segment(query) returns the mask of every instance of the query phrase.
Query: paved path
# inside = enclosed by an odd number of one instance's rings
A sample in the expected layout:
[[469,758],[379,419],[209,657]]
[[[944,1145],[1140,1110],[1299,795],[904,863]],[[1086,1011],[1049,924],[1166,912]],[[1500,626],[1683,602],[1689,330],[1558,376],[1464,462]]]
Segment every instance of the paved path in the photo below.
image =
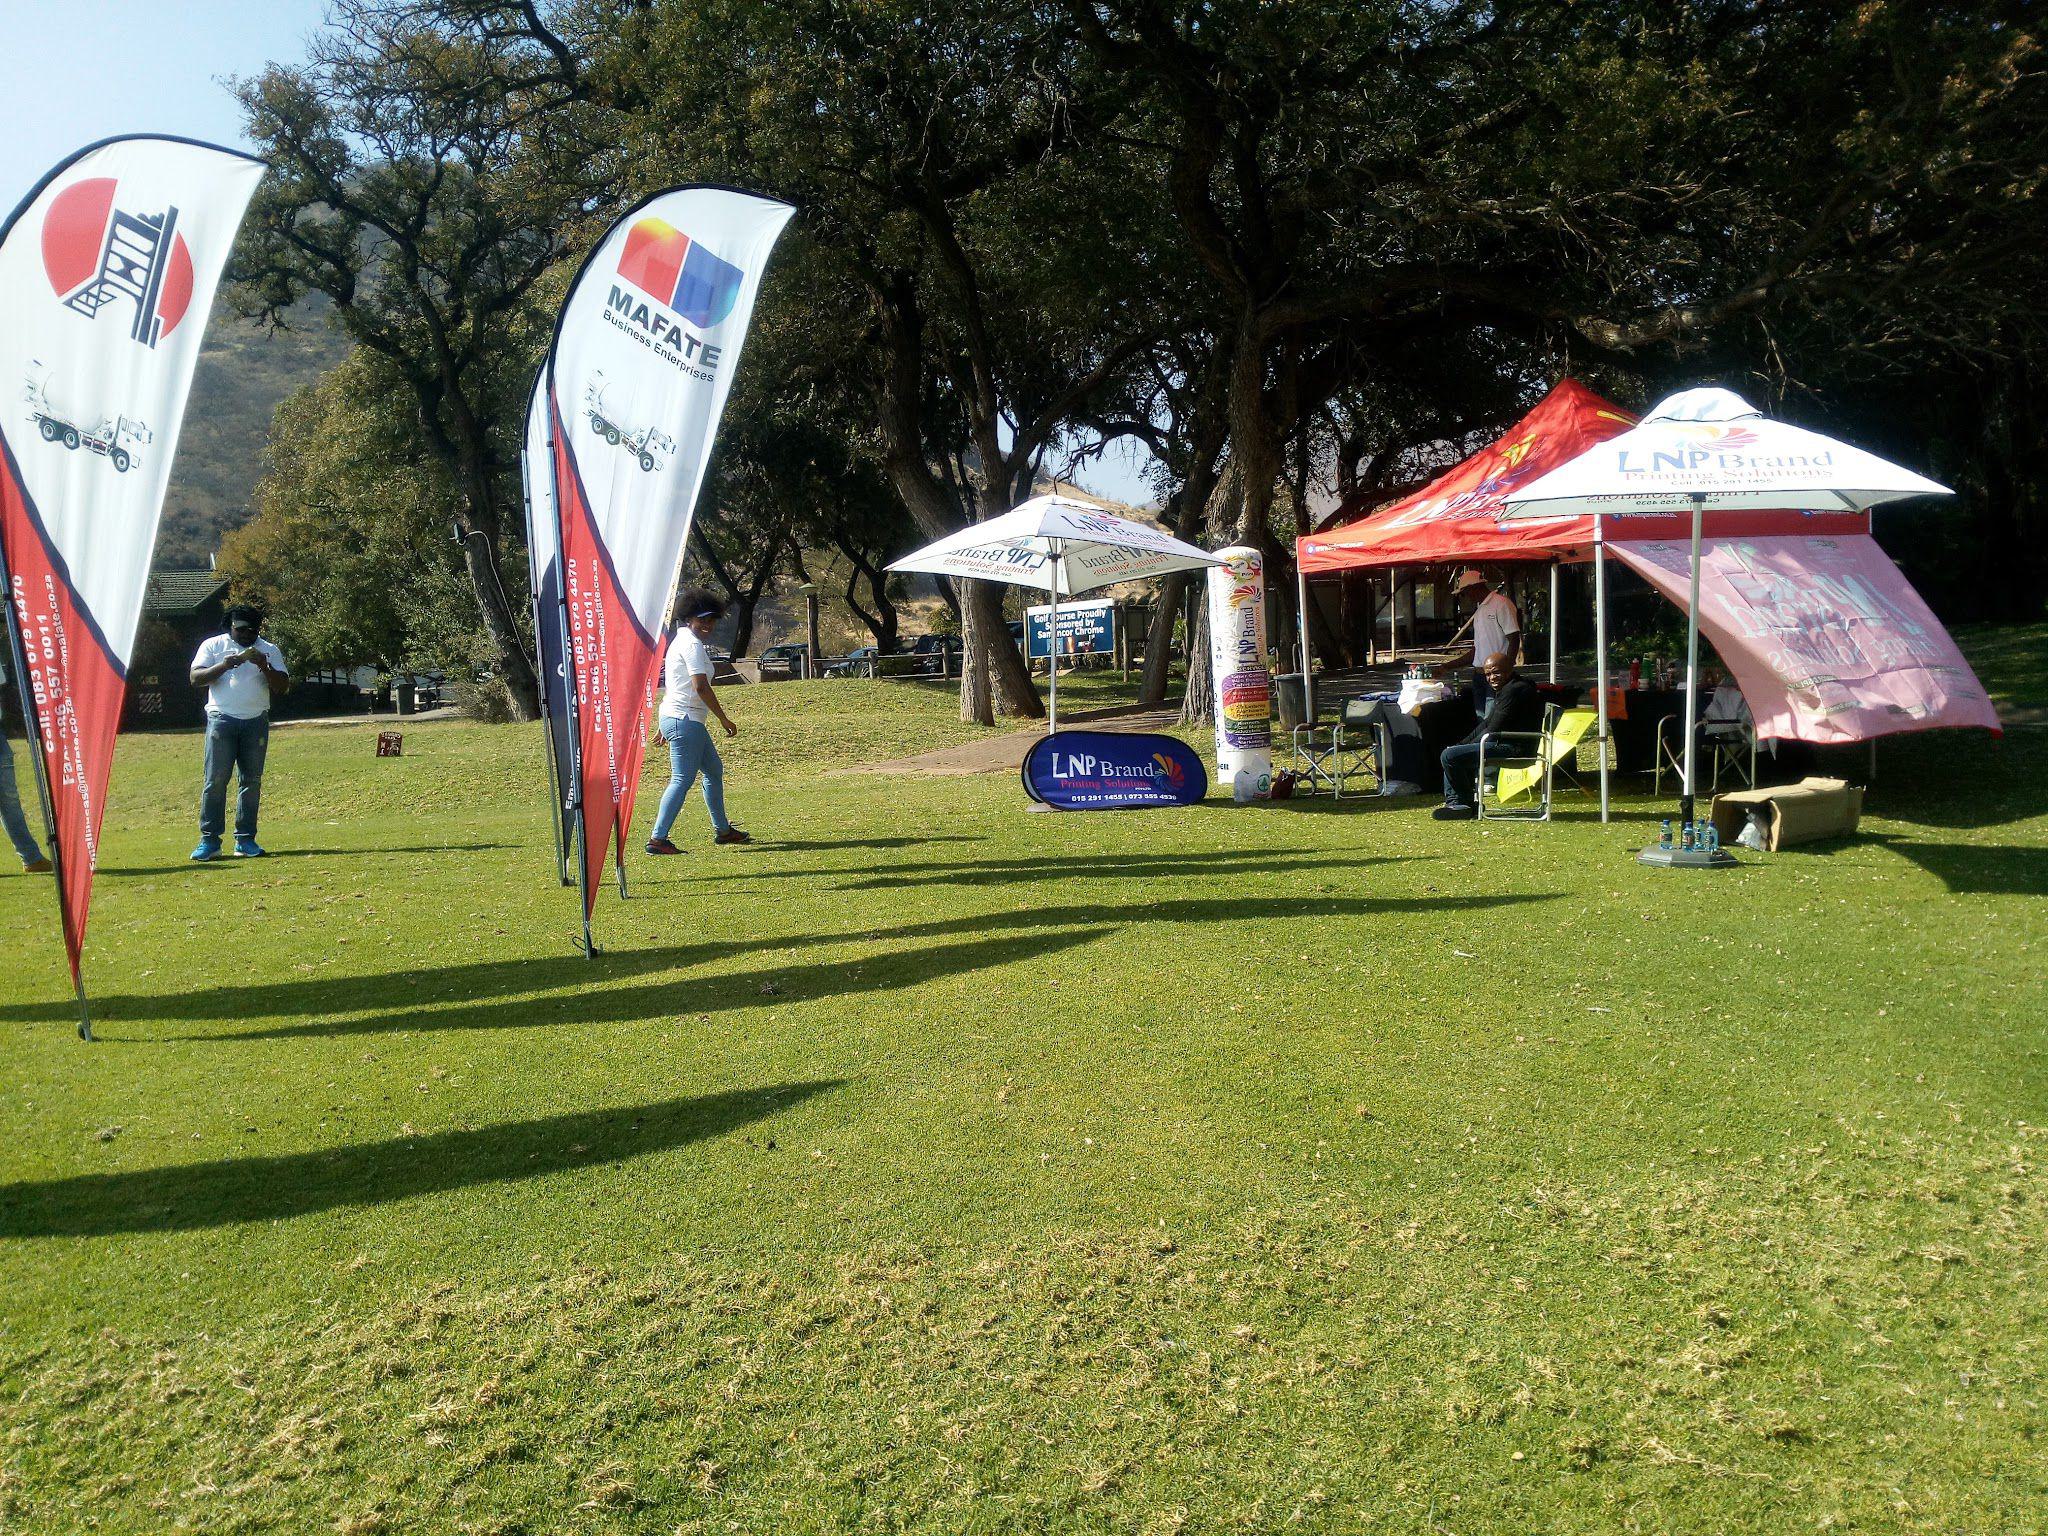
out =
[[[1028,748],[1045,734],[1043,725],[1036,726],[899,759],[850,766],[832,771],[836,774],[900,774],[951,776],[1001,772],[1018,773]],[[1143,707],[1133,705],[1061,715],[1069,725],[1116,732],[1158,732],[1171,730],[1179,721],[1179,706]]]

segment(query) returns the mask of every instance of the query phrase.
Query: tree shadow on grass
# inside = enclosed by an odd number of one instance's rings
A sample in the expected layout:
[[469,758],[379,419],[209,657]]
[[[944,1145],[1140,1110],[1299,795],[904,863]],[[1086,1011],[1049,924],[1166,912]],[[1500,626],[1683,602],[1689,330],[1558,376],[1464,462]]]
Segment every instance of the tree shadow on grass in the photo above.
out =
[[129,877],[165,875],[220,867],[262,865],[275,861],[308,858],[353,857],[482,852],[514,848],[516,844],[497,842],[477,842],[410,846],[364,846],[348,848],[271,848],[262,859],[240,859],[226,853],[212,861],[180,860],[174,863],[151,866],[100,866],[94,871],[97,876]]
[[[1423,898],[1354,896],[1327,893],[1301,897],[1258,895],[1172,899],[1139,905],[1065,902],[996,913],[965,914],[892,927],[780,936],[760,936],[602,953],[595,963],[578,956],[532,957],[354,977],[322,977],[166,994],[125,994],[95,998],[94,1013],[100,1023],[198,1021],[320,1016],[322,1022],[301,1032],[345,1032],[335,1015],[391,1011],[402,1001],[417,1006],[384,1028],[435,1028],[443,1016],[434,1004],[458,1000],[475,1005],[479,999],[587,989],[591,995],[617,979],[672,971],[766,948],[795,949],[1081,926],[1115,927],[1137,923],[1207,924],[1268,919],[1335,919],[1426,912],[1474,911],[1555,899],[1555,893],[1501,893]],[[69,1022],[72,1004],[66,999],[0,1007],[0,1022]],[[526,1006],[552,1009],[555,1017],[535,1022],[565,1022],[578,990],[565,997],[530,1000]],[[657,988],[688,1012],[687,978],[676,978]],[[241,1034],[162,1037],[211,1040],[269,1038],[302,1031],[272,1030],[259,1035]],[[984,944],[984,964],[1003,963],[1003,957]]]
[[80,1237],[191,1230],[288,1218],[621,1161],[716,1137],[844,1084],[841,1078],[733,1091],[329,1149],[0,1185],[0,1237]]
[[[95,1021],[150,1020],[208,1020],[237,1017],[348,1013],[390,1008],[406,998],[421,1005],[440,1001],[543,991],[675,969],[762,947],[763,939],[748,938],[630,950],[603,950],[594,962],[577,953],[478,962],[427,969],[354,976],[325,974],[292,981],[201,988],[185,992],[95,996],[92,1005]],[[0,1005],[0,1022],[52,1022],[72,1018],[73,1006],[66,1000]]]
[[804,840],[781,839],[765,835],[757,838],[754,847],[762,851],[778,852],[811,851],[827,851],[844,849],[890,850],[946,843],[981,842],[984,838],[978,835],[908,835],[884,837]]
[[2048,848],[1954,843],[1934,843],[1873,834],[1866,839],[1904,857],[1942,880],[1952,894],[2048,895]]
[[1315,848],[1224,849],[1176,854],[1142,853],[1049,854],[1044,856],[906,864],[851,880],[842,877],[862,874],[858,870],[756,869],[707,877],[711,879],[751,879],[774,878],[839,879],[832,890],[854,891],[954,885],[973,886],[1060,877],[1135,879],[1180,878],[1204,874],[1274,874],[1321,869],[1360,868],[1394,861],[1389,857],[1340,855]]
[[697,1016],[896,991],[944,977],[1033,960],[1105,935],[1108,927],[1061,929],[995,939],[983,939],[804,964],[766,967],[743,973],[669,979],[630,987],[591,987],[541,998],[524,997],[419,1011],[389,1012],[276,1027],[159,1037],[163,1041],[258,1041],[478,1029],[507,1029],[631,1022],[682,1015]]

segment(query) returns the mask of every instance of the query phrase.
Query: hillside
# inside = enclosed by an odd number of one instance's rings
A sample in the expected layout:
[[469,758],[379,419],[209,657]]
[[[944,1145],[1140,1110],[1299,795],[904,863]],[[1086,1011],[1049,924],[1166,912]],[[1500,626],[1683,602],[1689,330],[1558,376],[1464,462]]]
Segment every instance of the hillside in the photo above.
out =
[[196,371],[154,557],[156,568],[205,566],[225,532],[248,520],[254,484],[261,475],[272,413],[285,397],[339,363],[347,343],[328,326],[321,311],[303,305],[304,315],[289,330],[270,332],[253,323],[216,309]]

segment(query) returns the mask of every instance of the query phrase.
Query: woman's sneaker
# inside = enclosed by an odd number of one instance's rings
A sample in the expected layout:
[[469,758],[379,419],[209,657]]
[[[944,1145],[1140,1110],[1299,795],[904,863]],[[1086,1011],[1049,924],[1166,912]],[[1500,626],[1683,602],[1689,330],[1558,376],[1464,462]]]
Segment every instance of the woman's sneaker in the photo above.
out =
[[729,827],[723,831],[717,833],[714,840],[716,844],[722,845],[746,844],[752,842],[751,835],[735,827]]
[[657,856],[680,855],[683,851],[667,838],[655,838],[649,840],[644,847],[647,854]]

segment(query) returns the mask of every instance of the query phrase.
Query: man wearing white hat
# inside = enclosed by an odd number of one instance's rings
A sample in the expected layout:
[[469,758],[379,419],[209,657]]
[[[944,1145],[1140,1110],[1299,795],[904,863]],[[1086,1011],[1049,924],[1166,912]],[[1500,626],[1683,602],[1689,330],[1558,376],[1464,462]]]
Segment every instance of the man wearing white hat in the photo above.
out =
[[1505,593],[1491,590],[1487,577],[1477,569],[1466,569],[1456,579],[1455,592],[1460,602],[1477,599],[1470,623],[1470,644],[1454,654],[1446,664],[1447,670],[1462,667],[1473,667],[1473,687],[1476,707],[1483,714],[1491,700],[1492,688],[1480,664],[1497,653],[1506,657],[1511,668],[1519,664],[1523,623],[1515,604]]

